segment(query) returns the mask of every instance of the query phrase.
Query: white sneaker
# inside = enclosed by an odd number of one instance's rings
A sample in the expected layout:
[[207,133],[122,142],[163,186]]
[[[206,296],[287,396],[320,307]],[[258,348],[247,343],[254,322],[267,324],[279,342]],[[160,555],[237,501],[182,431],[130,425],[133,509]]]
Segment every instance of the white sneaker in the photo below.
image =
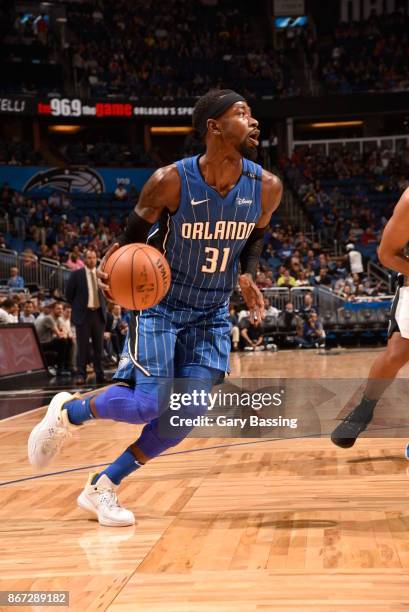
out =
[[88,481],[84,489],[77,499],[78,505],[83,509],[95,515],[101,525],[117,527],[126,526],[135,524],[135,518],[132,512],[120,506],[118,500],[116,493],[117,486],[105,474],[100,477],[94,485],[92,481],[96,474],[92,472],[89,476]]
[[43,468],[48,465],[60,450],[65,439],[71,435],[70,430],[75,428],[76,426],[70,423],[67,415],[67,411],[63,409],[63,404],[78,397],[67,392],[61,392],[54,396],[49,405],[46,413],[43,419],[33,429],[30,434],[28,441],[28,457],[31,464],[36,468]]
[[266,345],[266,349],[269,350],[271,350],[275,352],[278,351],[278,348],[276,344],[274,343],[269,343]]

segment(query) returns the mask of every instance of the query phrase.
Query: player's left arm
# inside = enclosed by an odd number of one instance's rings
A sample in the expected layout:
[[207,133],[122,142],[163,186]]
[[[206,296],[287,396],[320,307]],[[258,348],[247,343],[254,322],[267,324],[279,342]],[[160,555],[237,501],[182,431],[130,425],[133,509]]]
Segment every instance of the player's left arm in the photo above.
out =
[[260,258],[264,245],[264,234],[266,229],[269,225],[273,212],[277,209],[280,203],[283,189],[281,180],[275,175],[263,169],[262,178],[262,213],[255,227],[250,235],[240,256],[241,272],[239,279],[239,283],[243,297],[250,312],[250,319],[252,323],[259,323],[264,318],[265,314],[263,295],[257,286],[255,280]]

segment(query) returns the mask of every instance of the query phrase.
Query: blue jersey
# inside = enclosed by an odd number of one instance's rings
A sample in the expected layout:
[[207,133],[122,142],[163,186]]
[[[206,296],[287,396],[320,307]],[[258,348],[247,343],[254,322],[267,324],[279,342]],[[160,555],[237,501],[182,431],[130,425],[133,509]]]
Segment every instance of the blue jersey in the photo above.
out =
[[150,234],[148,241],[164,251],[171,268],[172,280],[168,294],[158,305],[140,312],[135,312],[130,316],[129,330],[124,349],[115,378],[139,385],[150,377],[175,378],[186,376],[186,367],[196,366],[207,367],[220,372],[228,371],[230,347],[230,325],[228,317],[228,300],[236,284],[240,253],[262,213],[261,199],[262,167],[246,159],[242,160],[242,174],[234,187],[223,197],[203,180],[198,162],[199,155],[175,162],[181,181],[180,205],[175,212],[164,211],[158,224]]
[[244,157],[242,163],[242,174],[233,188],[223,197],[213,188],[206,183],[199,168],[199,155],[175,162],[181,181],[180,205],[175,213],[166,215],[161,221],[163,240],[163,250],[171,268],[172,276],[171,287],[164,301],[170,303],[179,303],[197,308],[207,308],[226,302],[235,288],[240,254],[249,236],[257,223],[262,211],[261,201],[262,167]]

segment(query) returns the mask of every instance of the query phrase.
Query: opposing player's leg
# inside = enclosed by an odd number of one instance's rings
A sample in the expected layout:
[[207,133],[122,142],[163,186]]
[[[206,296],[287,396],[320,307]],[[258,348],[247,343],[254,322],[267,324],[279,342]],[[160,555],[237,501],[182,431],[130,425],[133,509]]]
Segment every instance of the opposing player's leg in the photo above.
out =
[[373,417],[375,408],[382,395],[395,378],[399,371],[409,360],[409,338],[403,337],[400,332],[395,331],[391,334],[385,351],[377,357],[371,368],[365,390],[361,401],[342,421],[334,430],[331,435],[331,439],[334,444],[343,448],[349,448],[353,446],[358,436],[367,428]]

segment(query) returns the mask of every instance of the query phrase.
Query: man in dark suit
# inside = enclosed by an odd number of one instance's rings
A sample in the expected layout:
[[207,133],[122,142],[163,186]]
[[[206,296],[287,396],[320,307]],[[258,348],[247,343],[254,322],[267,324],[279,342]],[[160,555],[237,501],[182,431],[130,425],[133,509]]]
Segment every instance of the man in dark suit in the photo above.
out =
[[72,308],[72,321],[76,327],[78,375],[77,384],[85,383],[87,358],[89,351],[89,342],[91,338],[93,353],[93,360],[97,383],[105,382],[102,364],[103,342],[106,319],[106,301],[102,292],[98,287],[96,271],[97,257],[95,251],[87,249],[85,260],[85,267],[72,273],[68,281],[66,289],[66,297]]

